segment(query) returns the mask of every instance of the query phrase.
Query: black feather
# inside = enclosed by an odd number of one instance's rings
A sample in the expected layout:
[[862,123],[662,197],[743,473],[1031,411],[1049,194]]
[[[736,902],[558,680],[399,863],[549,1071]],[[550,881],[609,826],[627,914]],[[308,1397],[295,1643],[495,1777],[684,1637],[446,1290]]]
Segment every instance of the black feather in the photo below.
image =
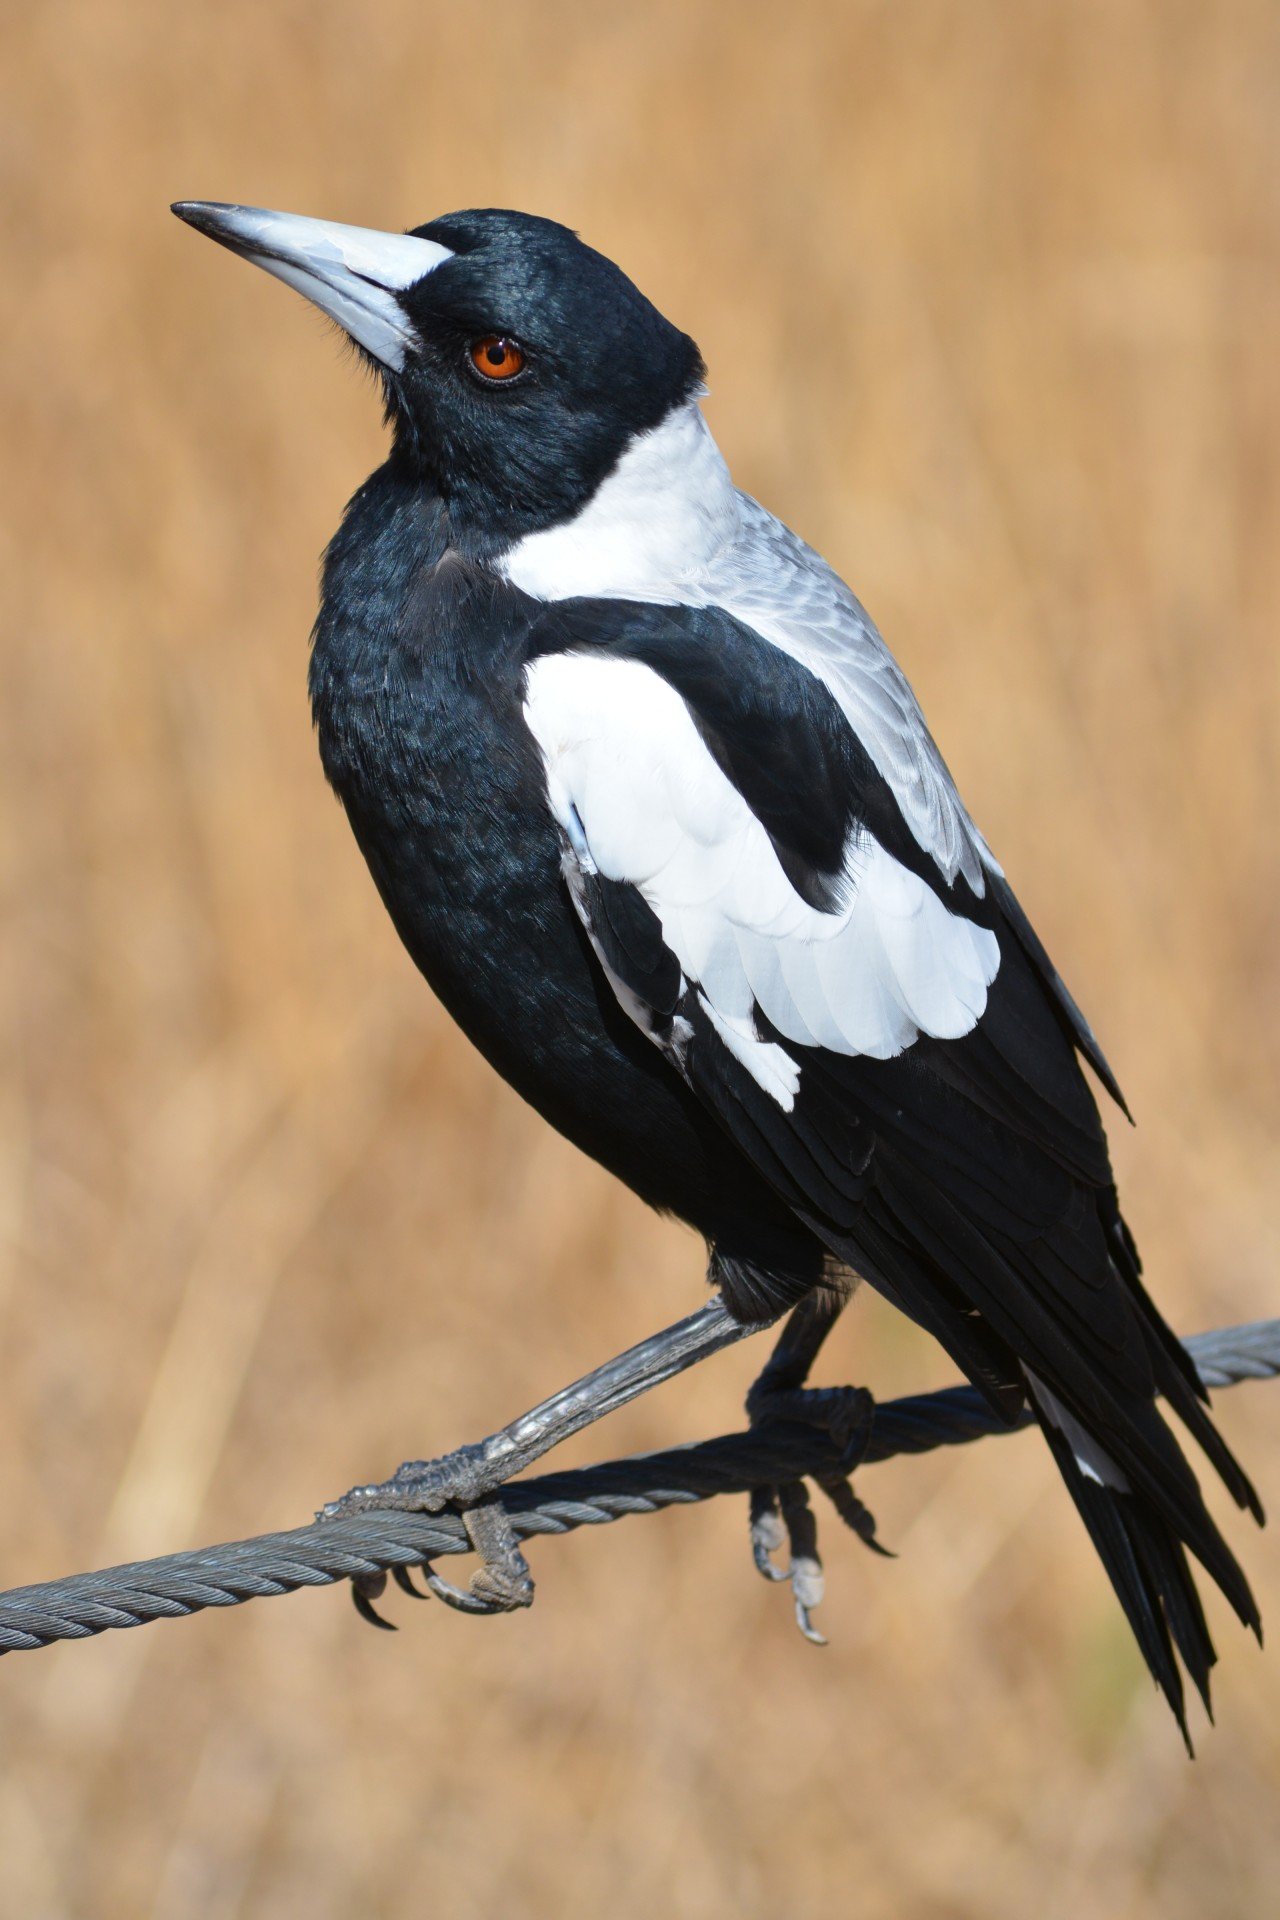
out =
[[[651,1201],[696,1224],[715,1251],[713,1271],[744,1320],[771,1317],[818,1282],[828,1254],[859,1272],[936,1337],[1005,1418],[1017,1418],[1029,1367],[1124,1474],[1131,1492],[1098,1496],[1066,1448],[1064,1472],[1153,1672],[1185,1727],[1178,1656],[1204,1693],[1212,1657],[1185,1551],[1198,1557],[1248,1625],[1257,1626],[1255,1601],[1154,1401],[1163,1392],[1239,1501],[1261,1515],[1255,1493],[1208,1418],[1190,1365],[1143,1288],[1136,1248],[1119,1211],[1101,1118],[1076,1056],[1082,1053],[1118,1100],[1115,1079],[1007,885],[993,873],[985,896],[947,881],[921,846],[834,700],[804,668],[716,609],[649,608],[599,600],[537,605],[452,550],[438,503],[423,503],[418,476],[393,462],[359,496],[331,555],[312,684],[326,765],[403,937],[442,998],[505,1077],[565,1133]],[[755,812],[796,892],[820,910],[839,904],[849,842],[871,834],[944,904],[995,932],[1001,960],[977,1026],[958,1040],[919,1039],[894,1059],[874,1060],[794,1045],[756,1017],[759,1038],[781,1046],[799,1074],[794,1099],[764,1090],[727,1046],[639,888],[578,866],[591,946],[560,874],[567,847],[547,808],[545,771],[522,717],[526,667],[543,652],[588,648],[643,661],[682,694],[709,751]],[[614,997],[619,984],[647,1014],[647,1039]]]
[[1101,1484],[1083,1473],[1067,1441],[1031,1395],[1040,1426],[1122,1606],[1153,1678],[1165,1695],[1178,1722],[1189,1754],[1193,1754],[1175,1645],[1211,1719],[1210,1672],[1217,1659],[1183,1546],[1170,1526],[1133,1495]]

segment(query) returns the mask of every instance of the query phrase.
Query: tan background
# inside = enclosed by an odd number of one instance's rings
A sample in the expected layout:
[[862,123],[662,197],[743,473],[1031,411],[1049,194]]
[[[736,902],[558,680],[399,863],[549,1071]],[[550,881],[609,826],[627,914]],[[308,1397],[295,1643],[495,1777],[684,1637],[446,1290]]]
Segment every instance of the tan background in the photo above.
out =
[[[0,524],[4,1077],[0,1121],[0,1575],[13,1582],[296,1520],[355,1478],[475,1434],[700,1298],[700,1250],[561,1144],[486,1071],[431,1001],[394,939],[317,767],[302,686],[317,553],[383,442],[370,390],[303,304],[170,220],[173,196],[240,199],[395,228],[463,204],[511,204],[563,217],[612,255],[708,350],[712,421],[739,477],[847,572],[904,658],[970,801],[1114,1058],[1142,1128],[1114,1130],[1122,1183],[1158,1296],[1187,1329],[1277,1311],[1277,608],[1280,603],[1280,16],[1271,0],[733,6],[219,4],[43,3],[6,9],[0,102],[3,502]],[[1043,1451],[1023,1439],[865,1476],[894,1565],[829,1532],[828,1653],[801,1644],[782,1595],[751,1575],[735,1502],[534,1550],[541,1597],[531,1617],[480,1624],[398,1602],[398,1638],[361,1628],[340,1593],[314,1594],[0,1665],[0,1909],[9,1916],[670,1916],[890,1920],[1271,1914],[1280,1870],[1280,1674],[1210,1601],[1220,1638],[1219,1725],[1189,1768]],[[733,1425],[757,1352],[748,1348],[620,1417],[577,1457]],[[866,1300],[834,1344],[828,1372],[889,1391],[949,1377],[927,1341]],[[1280,1389],[1247,1388],[1222,1407],[1225,1427],[1280,1505]],[[1274,1630],[1280,1623],[1280,1553],[1229,1516]]]

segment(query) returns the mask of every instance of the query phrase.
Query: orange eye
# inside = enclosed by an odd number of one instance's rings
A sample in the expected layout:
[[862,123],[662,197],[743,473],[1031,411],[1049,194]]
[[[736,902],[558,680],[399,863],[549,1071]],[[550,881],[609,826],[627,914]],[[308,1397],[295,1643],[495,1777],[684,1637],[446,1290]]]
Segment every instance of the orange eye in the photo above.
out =
[[470,343],[468,351],[472,365],[486,380],[497,382],[508,381],[521,372],[525,364],[525,355],[518,343],[511,338],[496,335],[483,337]]

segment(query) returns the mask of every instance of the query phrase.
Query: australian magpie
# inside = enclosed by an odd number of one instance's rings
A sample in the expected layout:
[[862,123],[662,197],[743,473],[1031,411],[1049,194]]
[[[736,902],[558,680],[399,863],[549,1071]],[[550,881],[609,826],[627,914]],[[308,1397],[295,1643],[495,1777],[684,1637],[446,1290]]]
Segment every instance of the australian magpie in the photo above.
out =
[[[1082,1059],[1123,1108],[1115,1076],[960,797],[902,673],[852,592],[802,539],[734,485],[700,408],[705,368],[697,347],[608,260],[553,221],[498,209],[455,213],[401,235],[238,206],[185,202],[180,217],[302,292],[345,330],[381,378],[393,443],[387,461],[357,490],[327,551],[309,681],[323,764],[404,944],[446,1007],[498,1071],[559,1130],[656,1206],[704,1234],[716,1299],[479,1445],[400,1472],[333,1505],[461,1506],[484,1562],[469,1593],[435,1589],[476,1611],[529,1603],[529,1574],[489,1493],[563,1435],[753,1328],[794,1310],[749,1408],[833,1418],[831,1396],[802,1394],[813,1356],[858,1276],[927,1329],[1010,1421],[1029,1401],[1156,1679],[1186,1732],[1180,1660],[1206,1702],[1214,1652],[1186,1555],[1192,1553],[1256,1632],[1256,1603],[1156,1402],[1162,1396],[1205,1451],[1237,1502],[1262,1518],[1257,1495],[1210,1420],[1196,1374],[1144,1288]],[[790,1527],[798,1614],[805,1628],[818,1577],[793,1490],[761,1490],[752,1507],[759,1563]]]

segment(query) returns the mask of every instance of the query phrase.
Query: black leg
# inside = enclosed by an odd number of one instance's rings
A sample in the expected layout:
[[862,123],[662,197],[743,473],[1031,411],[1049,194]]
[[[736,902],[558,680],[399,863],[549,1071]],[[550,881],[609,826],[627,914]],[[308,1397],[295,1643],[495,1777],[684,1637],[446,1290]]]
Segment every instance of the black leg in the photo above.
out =
[[502,1508],[489,1496],[558,1444],[635,1398],[759,1329],[736,1322],[718,1297],[700,1310],[637,1345],[567,1387],[489,1437],[434,1460],[406,1462],[385,1482],[355,1487],[320,1511],[321,1520],[375,1508],[435,1512],[452,1505],[462,1511],[483,1565],[465,1594],[431,1572],[427,1583],[439,1597],[470,1612],[497,1612],[531,1604],[533,1589],[530,1573]]
[[[746,1408],[752,1426],[779,1419],[798,1420],[822,1427],[846,1441],[870,1415],[871,1401],[865,1391],[846,1387],[811,1389],[805,1385],[817,1354],[852,1293],[852,1285],[827,1285],[808,1294],[791,1313],[765,1366],[747,1395]],[[790,1582],[799,1629],[812,1643],[826,1644],[812,1622],[812,1613],[824,1595],[824,1575],[817,1545],[817,1523],[803,1482],[755,1488],[750,1503],[751,1544],[756,1567],[769,1580]],[[842,1518],[868,1545],[875,1546],[873,1521],[845,1479],[822,1487]],[[788,1565],[781,1567],[771,1557],[785,1545],[789,1550]]]
[[754,1418],[773,1395],[803,1389],[818,1352],[852,1294],[852,1285],[830,1284],[815,1288],[795,1307],[782,1328],[769,1359],[749,1392],[746,1404],[747,1414]]

